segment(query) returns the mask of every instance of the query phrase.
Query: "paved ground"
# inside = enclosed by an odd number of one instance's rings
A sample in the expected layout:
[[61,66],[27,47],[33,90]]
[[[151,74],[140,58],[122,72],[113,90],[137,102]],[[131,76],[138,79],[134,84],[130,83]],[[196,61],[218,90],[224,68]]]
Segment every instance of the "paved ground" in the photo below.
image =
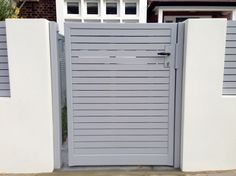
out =
[[115,171],[107,171],[97,170],[99,171],[94,170],[92,171],[63,171],[45,174],[0,174],[0,176],[236,176],[236,170],[231,171],[213,172],[209,172],[189,173],[185,173],[178,171],[165,171],[145,170],[137,170],[133,171],[125,170],[119,171],[121,170]]
[[137,166],[131,167],[133,166],[127,167],[75,167],[69,168],[68,165],[67,146],[66,142],[63,146],[62,156],[63,160],[63,169],[60,171],[56,171],[52,173],[38,174],[0,174],[0,176],[236,176],[236,170],[229,171],[207,172],[185,173],[180,171],[174,170],[172,169],[174,168],[162,167],[164,168],[158,167],[135,167]]

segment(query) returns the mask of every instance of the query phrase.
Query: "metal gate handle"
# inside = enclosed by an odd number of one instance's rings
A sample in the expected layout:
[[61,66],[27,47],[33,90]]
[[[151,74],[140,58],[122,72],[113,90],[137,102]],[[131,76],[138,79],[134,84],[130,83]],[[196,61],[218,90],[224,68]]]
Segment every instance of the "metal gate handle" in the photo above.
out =
[[162,56],[170,56],[172,54],[168,52],[159,52],[161,53],[157,53],[157,55]]

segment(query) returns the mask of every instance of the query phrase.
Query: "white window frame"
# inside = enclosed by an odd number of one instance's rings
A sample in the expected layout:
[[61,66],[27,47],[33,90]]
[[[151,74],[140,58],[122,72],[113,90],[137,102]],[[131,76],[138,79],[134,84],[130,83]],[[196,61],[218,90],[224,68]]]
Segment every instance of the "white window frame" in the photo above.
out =
[[200,11],[198,12],[205,11],[209,11],[207,12],[216,11],[226,11],[231,12],[232,16],[232,19],[230,20],[235,20],[236,18],[236,12],[235,7],[224,6],[218,7],[220,6],[210,6],[212,7],[206,6],[157,6],[159,7],[155,7],[154,10],[158,16],[158,23],[162,23],[164,20],[163,15],[165,11]]
[[[101,6],[100,8],[101,5],[100,0],[85,0],[84,5],[85,3],[85,16],[90,17],[100,17],[101,15]],[[87,3],[97,3],[98,5],[98,14],[88,14],[87,11]]]
[[[120,2],[116,0],[106,0],[104,3],[105,8],[104,9],[104,13],[106,17],[115,17],[120,16]],[[106,14],[106,11],[107,3],[116,3],[117,5],[117,14]]]
[[[81,4],[80,0],[66,0],[65,3],[64,8],[65,6],[64,10],[65,14],[65,17],[69,18],[73,17],[72,18],[76,17],[75,18],[81,17]],[[79,9],[79,13],[77,14],[68,14],[67,5],[68,2],[78,3]]]
[[[135,0],[124,0],[123,3],[123,7],[124,17],[127,19],[129,19],[130,16],[130,18],[137,17],[139,16],[139,1]],[[131,14],[126,14],[125,11],[125,7],[126,3],[136,3],[136,14],[135,15]]]

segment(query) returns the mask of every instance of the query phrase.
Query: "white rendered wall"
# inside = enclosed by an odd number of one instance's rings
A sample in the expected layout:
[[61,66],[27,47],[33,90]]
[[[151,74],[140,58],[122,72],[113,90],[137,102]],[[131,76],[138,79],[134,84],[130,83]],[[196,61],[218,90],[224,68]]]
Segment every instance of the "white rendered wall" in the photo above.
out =
[[195,20],[193,19],[186,22],[185,37],[185,56],[184,61],[183,94],[183,109],[182,113],[183,117],[182,125],[182,171],[189,171],[220,170],[236,169],[236,97],[232,96],[222,96],[223,75],[226,33],[226,27],[227,21],[224,19],[203,19]]
[[11,96],[10,98],[0,98],[0,169],[0,173],[28,173],[49,172],[53,171],[54,164],[53,157],[53,132],[52,109],[51,71],[50,67],[49,22],[43,19],[29,20],[6,20],[7,40],[10,78]]

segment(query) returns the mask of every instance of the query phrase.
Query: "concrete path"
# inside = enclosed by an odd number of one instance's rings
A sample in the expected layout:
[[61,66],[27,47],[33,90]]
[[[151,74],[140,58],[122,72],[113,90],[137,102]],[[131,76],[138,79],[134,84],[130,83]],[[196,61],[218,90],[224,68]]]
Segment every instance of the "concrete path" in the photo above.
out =
[[50,173],[40,174],[0,174],[0,176],[236,176],[236,170],[231,171],[213,172],[207,172],[185,173],[178,171],[143,171],[145,170],[137,171],[104,171],[98,170],[100,171],[75,171],[77,172],[71,171],[66,171],[68,172],[63,171]]

